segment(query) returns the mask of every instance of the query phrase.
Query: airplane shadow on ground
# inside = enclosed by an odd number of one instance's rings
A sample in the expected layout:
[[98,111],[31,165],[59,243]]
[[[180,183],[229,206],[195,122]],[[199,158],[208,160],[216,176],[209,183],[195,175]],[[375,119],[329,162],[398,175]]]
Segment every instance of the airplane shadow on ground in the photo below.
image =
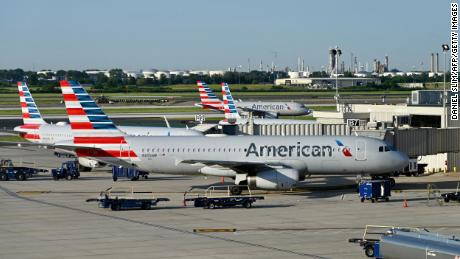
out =
[[[90,181],[95,180],[99,180],[102,178],[98,177],[80,177],[77,179],[68,180],[63,178],[58,180],[54,180],[51,176],[38,176],[40,177],[35,177],[29,178],[25,181],[32,181],[30,182],[39,181],[51,181],[58,182],[62,181],[69,182]],[[17,181],[13,179],[9,181]],[[108,181],[108,179],[112,180],[111,178],[107,178]]]
[[141,179],[138,181],[151,181],[172,180],[190,180],[193,178],[190,176],[160,176],[162,177],[152,176],[150,175],[148,179]]

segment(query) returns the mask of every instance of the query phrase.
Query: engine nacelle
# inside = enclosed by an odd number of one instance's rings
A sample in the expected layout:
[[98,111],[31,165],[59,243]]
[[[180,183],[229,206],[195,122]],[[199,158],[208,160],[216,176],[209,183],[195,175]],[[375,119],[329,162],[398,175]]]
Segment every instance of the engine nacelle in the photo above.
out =
[[205,166],[199,170],[199,172],[205,175],[215,176],[234,177],[235,175],[235,171],[232,170],[227,168],[220,168]]
[[89,168],[94,168],[103,166],[102,164],[95,160],[93,160],[83,157],[78,157],[78,162],[81,166]]
[[248,176],[247,179],[248,185],[251,187],[255,187],[263,189],[282,190],[289,189],[293,187],[298,183],[299,179],[299,173],[296,169],[282,168],[280,169],[272,169],[264,171],[259,172],[256,176]]

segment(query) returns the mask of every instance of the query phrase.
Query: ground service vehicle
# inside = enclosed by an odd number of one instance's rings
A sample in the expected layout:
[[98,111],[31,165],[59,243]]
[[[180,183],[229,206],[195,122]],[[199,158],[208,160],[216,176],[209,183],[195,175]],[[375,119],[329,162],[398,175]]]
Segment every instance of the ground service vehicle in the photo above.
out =
[[65,179],[70,180],[74,179],[78,179],[80,177],[79,166],[78,161],[67,161],[63,163],[62,163],[61,167],[52,170],[52,176],[54,180]]
[[140,178],[147,179],[149,174],[148,172],[141,171],[134,168],[129,168],[121,166],[113,166],[112,169],[112,177],[113,181],[116,181],[121,178],[127,178],[133,181],[139,180]]
[[361,202],[364,202],[365,200],[369,200],[373,203],[377,200],[382,200],[389,201],[389,197],[391,196],[391,182],[388,180],[372,180],[368,181],[361,181],[359,184],[359,191]]

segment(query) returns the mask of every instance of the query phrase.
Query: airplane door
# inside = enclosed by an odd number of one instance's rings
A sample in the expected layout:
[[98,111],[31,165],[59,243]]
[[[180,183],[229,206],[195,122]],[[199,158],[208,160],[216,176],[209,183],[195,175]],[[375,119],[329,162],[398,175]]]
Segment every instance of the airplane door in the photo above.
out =
[[364,141],[360,140],[356,141],[356,151],[355,149],[356,155],[356,160],[362,161],[367,159],[366,154],[366,143]]

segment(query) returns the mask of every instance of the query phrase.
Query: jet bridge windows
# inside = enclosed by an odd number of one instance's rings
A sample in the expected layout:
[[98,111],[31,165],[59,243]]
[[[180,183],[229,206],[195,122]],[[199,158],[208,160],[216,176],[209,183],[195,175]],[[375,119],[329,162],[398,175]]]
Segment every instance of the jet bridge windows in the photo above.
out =
[[384,152],[395,151],[396,149],[392,146],[387,145],[385,146],[380,146],[379,148],[379,152]]

